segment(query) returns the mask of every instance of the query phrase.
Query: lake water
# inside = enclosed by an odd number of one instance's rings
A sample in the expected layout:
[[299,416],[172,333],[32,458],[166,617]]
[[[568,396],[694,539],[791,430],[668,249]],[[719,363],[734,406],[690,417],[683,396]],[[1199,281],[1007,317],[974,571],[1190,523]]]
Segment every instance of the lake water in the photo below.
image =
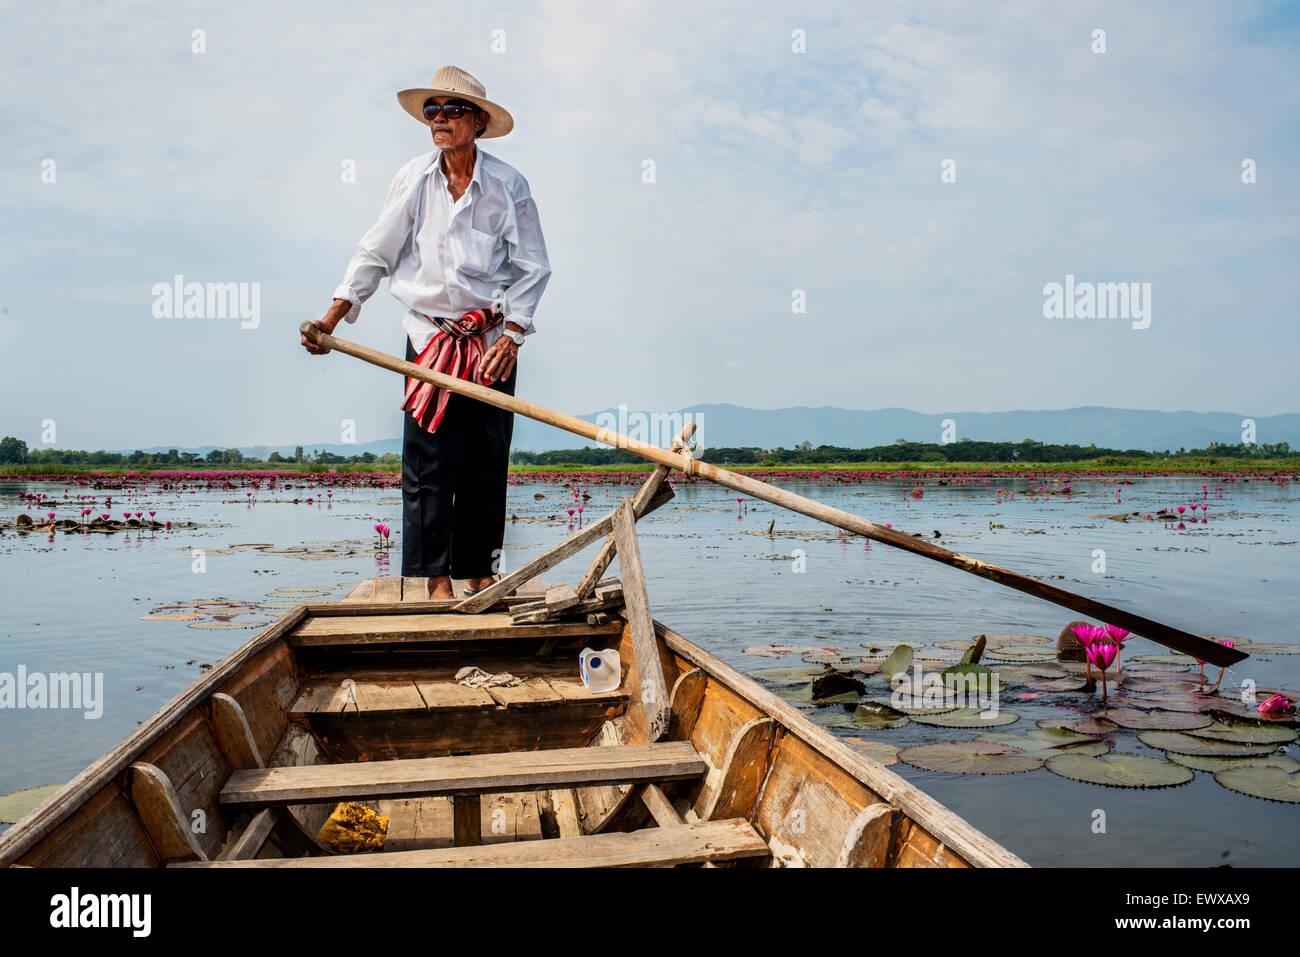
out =
[[[338,487],[260,489],[250,503],[243,487],[115,490],[0,479],[0,581],[0,673],[103,672],[103,715],[90,721],[74,710],[0,710],[0,793],[67,781],[256,631],[224,627],[210,612],[233,609],[232,625],[274,618],[300,599],[286,589],[318,587],[339,598],[361,578],[400,570],[400,494],[396,488]],[[940,486],[929,478],[918,500],[908,479],[839,482],[830,476],[777,478],[788,489],[906,531],[940,532],[945,546],[1195,632],[1293,644],[1300,577],[1300,492],[1289,482],[1189,476],[1074,480],[1072,494],[1028,493],[1040,480],[982,478]],[[655,617],[748,674],[801,662],[798,655],[766,658],[743,650],[773,644],[835,647],[850,655],[867,654],[861,643],[905,641],[919,648],[985,633],[1055,634],[1077,614],[896,549],[840,536],[836,529],[709,484],[676,483],[678,498],[638,525]],[[1188,784],[1166,789],[1119,789],[1071,781],[1044,770],[984,776],[922,770],[900,762],[892,768],[1035,865],[1291,866],[1300,851],[1300,807],[1255,799],[1227,790],[1202,771]],[[505,561],[507,571],[569,534],[573,498],[559,481],[524,479],[511,486]],[[21,511],[77,518],[81,495],[96,495],[95,511],[157,511],[157,519],[196,525],[162,532],[19,534],[12,522]],[[1260,654],[1227,671],[1224,688],[1248,679],[1270,688],[1300,687],[1300,656]],[[979,732],[912,725],[892,730],[839,732],[905,747],[934,740],[967,740]],[[1062,716],[1051,695],[1020,700],[1012,688],[1001,705],[1021,718],[1004,730],[1027,731],[1040,718]],[[583,519],[598,517],[635,489],[629,477],[621,484],[588,484]],[[1209,507],[1181,531],[1144,515],[1195,502]],[[591,556],[589,551],[546,574],[549,581],[576,581]],[[1115,750],[1160,756],[1126,730],[1107,735]],[[392,562],[375,555],[373,524],[393,526]],[[1125,657],[1166,651],[1140,637],[1125,646]],[[166,614],[202,614],[195,620],[141,620],[159,609]],[[21,492],[43,492],[54,506],[30,507]],[[1138,511],[1143,517],[1122,523],[1093,515]],[[844,708],[808,709],[820,721]],[[1093,833],[1098,810],[1105,814],[1105,833]],[[252,610],[208,604],[222,599]]]

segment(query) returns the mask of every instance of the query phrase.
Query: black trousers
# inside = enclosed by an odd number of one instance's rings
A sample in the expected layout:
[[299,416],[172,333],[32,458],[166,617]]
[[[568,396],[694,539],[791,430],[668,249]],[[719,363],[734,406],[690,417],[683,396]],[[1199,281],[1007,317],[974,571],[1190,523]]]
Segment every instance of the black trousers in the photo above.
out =
[[[402,469],[403,521],[402,546],[402,575],[414,577],[450,576],[456,579],[489,577],[499,569],[504,533],[508,465],[514,414],[453,393],[436,433],[429,434],[406,411],[403,440]],[[491,388],[513,396],[518,368],[507,379],[494,382]],[[406,359],[413,362],[418,355],[407,338]]]

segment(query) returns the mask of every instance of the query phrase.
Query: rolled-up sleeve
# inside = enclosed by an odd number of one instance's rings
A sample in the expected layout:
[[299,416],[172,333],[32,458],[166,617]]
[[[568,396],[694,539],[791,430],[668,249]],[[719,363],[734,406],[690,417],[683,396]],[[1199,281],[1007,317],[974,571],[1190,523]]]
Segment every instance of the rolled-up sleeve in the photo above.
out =
[[412,230],[413,216],[409,188],[414,178],[409,165],[399,170],[392,181],[387,198],[378,220],[362,237],[344,275],[343,282],[334,290],[333,298],[350,301],[353,305],[344,318],[349,322],[357,321],[360,306],[375,292],[382,278],[391,275],[395,269]]
[[522,327],[526,336],[534,331],[533,316],[551,275],[551,270],[536,205],[529,194],[514,202],[514,229],[505,236],[509,260],[515,277],[504,293],[504,318]]

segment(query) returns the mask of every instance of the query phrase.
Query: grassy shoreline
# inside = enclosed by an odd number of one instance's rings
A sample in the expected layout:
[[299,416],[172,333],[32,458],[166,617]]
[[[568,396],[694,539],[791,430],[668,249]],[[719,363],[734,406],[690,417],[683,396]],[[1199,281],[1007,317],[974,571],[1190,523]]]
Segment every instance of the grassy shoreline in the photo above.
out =
[[[1135,459],[1118,460],[1112,457],[1074,462],[942,462],[780,463],[775,465],[725,464],[732,471],[755,474],[817,472],[886,473],[899,472],[945,474],[1099,473],[1119,475],[1145,473],[1173,474],[1180,473],[1247,474],[1288,473],[1300,479],[1300,456],[1277,459],[1244,460],[1223,458]],[[107,466],[100,468],[69,465],[0,465],[0,478],[154,475],[214,475],[247,472],[310,476],[332,474],[400,474],[401,464],[362,463],[337,465],[284,463],[216,463],[197,467],[156,466],[148,467]],[[651,462],[598,465],[570,464],[509,466],[509,474],[518,476],[580,473],[589,474],[650,472],[654,467]]]

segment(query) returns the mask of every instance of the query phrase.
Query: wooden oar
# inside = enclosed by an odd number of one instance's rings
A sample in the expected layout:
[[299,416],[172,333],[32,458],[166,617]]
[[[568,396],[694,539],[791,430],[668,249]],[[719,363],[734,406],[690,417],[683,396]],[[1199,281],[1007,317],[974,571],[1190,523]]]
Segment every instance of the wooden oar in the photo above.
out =
[[432,371],[390,355],[322,332],[308,321],[299,330],[313,344],[342,352],[373,364],[562,429],[599,443],[625,449],[654,463],[698,475],[720,485],[872,539],[945,564],[1032,595],[1106,623],[1112,624],[1198,659],[1226,668],[1249,656],[1244,652],[1058,587],[949,550],[932,543],[729,470],[678,454],[489,388]]

